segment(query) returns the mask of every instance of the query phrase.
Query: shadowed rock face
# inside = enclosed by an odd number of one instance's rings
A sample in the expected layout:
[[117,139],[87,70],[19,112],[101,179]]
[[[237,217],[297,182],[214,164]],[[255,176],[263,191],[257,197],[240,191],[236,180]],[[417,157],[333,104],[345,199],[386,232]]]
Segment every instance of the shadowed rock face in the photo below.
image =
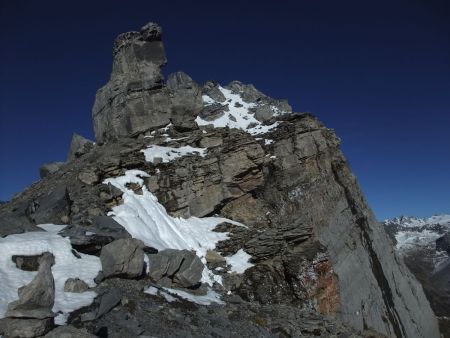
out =
[[[181,72],[170,75],[165,85],[160,71],[166,60],[159,26],[150,23],[139,31],[122,34],[116,40],[113,53],[114,63],[110,81],[98,91],[93,111],[94,127],[98,143],[91,150],[31,187],[8,204],[0,207],[0,216],[23,220],[15,231],[29,231],[38,218],[41,224],[61,216],[61,210],[42,200],[58,187],[64,187],[66,235],[70,236],[73,245],[97,253],[101,250],[111,256],[103,265],[113,267],[111,276],[138,277],[142,271],[144,247],[126,251],[124,245],[107,244],[114,240],[132,242],[125,231],[120,231],[120,217],[113,220],[106,215],[111,209],[125,202],[121,192],[101,182],[108,178],[122,176],[129,169],[143,170],[149,175],[141,184],[128,184],[129,193],[142,195],[146,188],[153,193],[171,216],[183,217],[220,215],[248,225],[243,227],[225,222],[217,226],[215,232],[229,232],[229,238],[218,243],[215,248],[218,270],[214,272],[223,279],[223,293],[232,292],[228,304],[214,309],[214,320],[194,328],[189,325],[175,326],[182,336],[210,334],[209,325],[218,328],[223,322],[234,328],[237,322],[250,337],[282,332],[331,335],[335,333],[300,328],[305,309],[321,316],[325,314],[358,330],[374,330],[390,337],[439,337],[437,322],[420,285],[397,257],[384,230],[374,217],[341,151],[339,137],[310,114],[292,113],[288,102],[271,99],[252,86],[233,81],[225,89],[210,81],[201,88],[188,76]],[[265,128],[269,123],[273,128],[266,133],[253,136],[248,129],[214,128],[210,125],[197,126],[195,120],[200,116],[204,121],[211,122],[246,104],[250,107],[248,116]],[[205,156],[189,155],[165,162],[161,159],[147,162],[141,150],[151,146],[206,148]],[[91,317],[90,328],[114,327],[121,333],[120,322],[113,317],[127,311],[129,304],[114,297],[115,311],[102,317],[80,312],[72,318]],[[148,299],[136,300],[133,306],[145,308],[141,313],[134,308],[129,315],[144,326],[151,321],[154,330],[164,336],[159,318],[150,311]],[[250,255],[253,266],[241,274],[229,274],[223,260],[241,250]],[[162,254],[154,254],[149,261],[152,281],[167,281],[169,259]],[[197,282],[201,265],[190,259],[189,274],[182,279],[172,278],[171,283],[191,286]],[[118,285],[129,295],[136,282],[122,278],[109,278],[100,285],[100,289]],[[185,311],[165,302],[162,307],[190,320],[207,317],[206,311]],[[264,318],[252,322],[248,320],[250,312],[264,314]],[[125,253],[139,251],[138,264],[132,264],[134,256]],[[231,104],[233,95],[239,95],[243,101]],[[294,324],[287,324],[279,318],[295,318]],[[202,103],[202,93],[210,98],[209,104]],[[137,265],[130,275],[123,268]],[[240,311],[232,307],[238,298]],[[235,315],[228,315],[225,309],[233,309]],[[33,201],[42,201],[36,209]],[[213,266],[210,253],[208,266]],[[87,237],[86,230],[95,234]]]

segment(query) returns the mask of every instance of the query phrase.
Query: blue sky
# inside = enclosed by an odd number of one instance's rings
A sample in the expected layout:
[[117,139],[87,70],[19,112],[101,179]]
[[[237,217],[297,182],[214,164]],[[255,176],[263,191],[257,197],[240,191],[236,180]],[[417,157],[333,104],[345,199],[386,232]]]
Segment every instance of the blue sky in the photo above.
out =
[[439,0],[417,1],[278,1],[240,2],[184,1],[29,1],[20,0],[0,3],[0,79],[0,199],[6,200],[38,179],[38,169],[42,163],[57,160],[65,160],[73,131],[93,139],[91,110],[96,90],[108,80],[111,67],[112,42],[117,34],[138,28],[150,20],[163,25],[166,50],[169,62],[165,72],[184,70],[200,83],[210,79],[225,83],[235,79],[255,84],[257,88],[273,97],[287,98],[297,112],[309,111],[316,115],[343,139],[342,147],[377,217],[381,219],[404,214],[423,216],[450,212],[450,13],[448,2]]

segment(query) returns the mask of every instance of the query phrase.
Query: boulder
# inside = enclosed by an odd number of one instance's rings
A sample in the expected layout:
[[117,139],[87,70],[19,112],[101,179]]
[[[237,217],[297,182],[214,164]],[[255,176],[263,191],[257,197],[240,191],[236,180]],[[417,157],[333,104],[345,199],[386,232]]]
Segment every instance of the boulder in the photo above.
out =
[[70,148],[68,155],[68,160],[69,162],[87,153],[93,148],[94,144],[93,142],[76,133],[74,133],[72,137]]
[[126,278],[135,278],[139,277],[143,274],[144,264],[144,253],[143,249],[144,245],[140,240],[129,238],[125,239],[120,239],[112,242],[102,248],[100,256],[100,261],[101,259],[103,273],[106,278],[114,276],[118,276]]
[[13,255],[11,258],[14,263],[15,263],[17,268],[26,271],[38,271],[39,267],[39,261],[42,256],[42,254],[40,255]]
[[53,174],[59,170],[62,166],[66,164],[65,162],[49,162],[51,163],[46,163],[41,166],[40,169],[40,177],[41,179]]
[[159,253],[148,256],[149,260],[149,276],[157,282],[164,281],[165,286],[167,286],[167,278],[171,279],[175,285],[183,287],[192,287],[199,284],[204,266],[199,257],[193,252],[186,250],[165,249],[159,252]]
[[273,116],[274,114],[274,112],[272,108],[268,106],[258,106],[255,110],[255,117],[258,121],[263,122],[269,121]]
[[69,237],[73,248],[80,252],[87,254],[99,255],[102,247],[110,243],[115,240],[123,238],[130,238],[130,236],[123,226],[118,223],[110,216],[94,216],[90,218],[92,222],[92,224],[88,226],[80,225],[73,225],[67,227],[60,232],[61,236]]
[[39,266],[38,273],[30,283],[18,290],[19,300],[11,302],[8,306],[5,319],[2,324],[5,336],[10,337],[33,337],[42,336],[53,328],[55,315],[52,311],[55,298],[55,290],[54,281],[51,268],[55,261],[54,257],[51,253],[45,252],[39,259]]
[[[24,317],[33,318],[33,316],[28,314],[28,313],[40,308],[48,309],[51,317],[51,310],[54,304],[55,296],[55,286],[51,268],[54,263],[54,257],[51,253],[45,252],[39,260],[39,267],[37,275],[34,278],[29,284],[23,287],[18,290],[19,300],[13,302],[8,305],[8,310],[6,314],[7,317]],[[46,311],[40,311],[38,319]]]
[[89,185],[93,185],[98,182],[99,179],[97,174],[92,170],[84,170],[78,175],[78,179],[83,183]]
[[70,278],[68,279],[67,279],[64,285],[64,291],[66,292],[81,293],[88,290],[89,288],[88,284],[82,280],[78,278]]

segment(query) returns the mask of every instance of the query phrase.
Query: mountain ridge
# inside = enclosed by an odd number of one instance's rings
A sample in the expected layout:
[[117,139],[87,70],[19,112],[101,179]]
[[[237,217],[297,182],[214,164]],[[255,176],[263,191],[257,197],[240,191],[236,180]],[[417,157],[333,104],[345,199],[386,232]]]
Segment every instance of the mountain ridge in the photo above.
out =
[[[345,334],[405,337],[439,337],[438,324],[420,285],[396,254],[383,227],[375,218],[340,148],[340,138],[311,114],[294,113],[286,101],[269,98],[253,86],[234,81],[224,87],[212,81],[200,86],[183,72],[171,73],[165,82],[160,69],[167,61],[162,40],[162,28],[150,22],[139,31],[120,34],[113,48],[113,68],[109,82],[98,90],[92,113],[96,143],[74,137],[67,162],[47,172],[41,180],[0,208],[0,234],[6,246],[10,237],[20,240],[39,230],[66,242],[73,248],[73,255],[91,259],[101,269],[96,276],[79,276],[96,295],[91,304],[68,310],[55,308],[57,324],[66,323],[99,335],[106,330],[109,336],[138,336],[143,333],[164,336],[212,336],[232,331],[241,336],[323,335],[332,337]],[[5,314],[5,330],[11,333],[18,321],[26,328],[32,321]],[[14,301],[14,291],[30,280],[30,274],[27,279],[11,283],[8,301]],[[216,299],[215,304],[203,305],[185,299],[194,300],[199,296]],[[67,291],[57,289],[56,304],[62,303]],[[55,275],[57,286],[65,285],[67,276]],[[19,257],[17,268],[30,258]],[[51,320],[32,322],[46,326]],[[172,325],[164,325],[166,316]]]

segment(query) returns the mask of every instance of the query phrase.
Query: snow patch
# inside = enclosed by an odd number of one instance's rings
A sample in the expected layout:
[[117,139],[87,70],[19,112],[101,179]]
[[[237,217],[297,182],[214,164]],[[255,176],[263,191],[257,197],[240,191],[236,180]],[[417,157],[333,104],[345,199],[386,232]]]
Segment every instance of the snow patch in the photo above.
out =
[[94,279],[101,268],[99,257],[78,253],[81,259],[74,256],[69,238],[62,237],[56,233],[60,231],[66,226],[50,224],[43,224],[38,226],[48,231],[42,232],[32,232],[10,235],[0,239],[0,279],[2,283],[0,290],[0,318],[4,318],[8,303],[18,299],[18,288],[30,283],[37,273],[32,271],[24,271],[17,268],[11,258],[15,255],[38,255],[44,252],[51,252],[55,257],[55,264],[52,268],[52,272],[55,282],[55,303],[53,309],[55,313],[61,312],[55,319],[56,324],[61,325],[65,323],[70,312],[91,304],[97,293],[90,291],[79,293],[64,292],[64,284],[68,278],[79,278],[92,287],[96,286]]
[[415,248],[420,247],[426,247],[434,243],[436,239],[443,235],[433,231],[427,230],[421,231],[400,231],[394,235],[397,241],[396,248],[398,250],[402,250]]
[[197,148],[189,146],[184,146],[176,148],[172,147],[163,146],[155,145],[151,145],[146,149],[140,151],[144,153],[147,162],[154,162],[155,158],[161,158],[163,163],[167,163],[181,157],[192,154],[204,157],[206,156],[207,148]]
[[225,304],[220,298],[219,294],[213,290],[209,288],[206,295],[196,295],[182,290],[169,288],[165,288],[159,289],[152,286],[147,289],[144,292],[151,295],[160,295],[164,297],[168,302],[172,302],[178,300],[174,296],[178,297],[197,304],[202,305],[210,305],[213,303],[221,304]]
[[230,270],[240,274],[244,273],[247,269],[255,265],[249,262],[249,261],[251,257],[250,255],[246,253],[243,249],[240,249],[237,253],[231,256],[225,257],[226,260],[229,265],[231,265],[231,269]]
[[[207,250],[213,250],[218,242],[228,238],[228,233],[216,232],[212,231],[218,224],[226,222],[242,226],[242,224],[220,217],[207,217],[203,218],[191,217],[187,219],[171,217],[152,193],[143,184],[143,177],[149,177],[148,173],[138,170],[128,170],[124,176],[107,179],[102,183],[111,184],[123,192],[123,204],[114,207],[109,214],[130,233],[132,237],[142,240],[146,245],[161,250],[169,248],[181,250],[185,249],[195,251],[204,263]],[[216,276],[205,267],[202,277],[202,281],[211,285],[215,282],[220,282],[220,276]],[[135,194],[132,190],[126,187],[126,183],[136,183],[142,186],[142,195]]]
[[[264,134],[277,127],[280,123],[276,122],[271,125],[264,125],[254,117],[254,115],[249,110],[258,106],[254,103],[248,103],[244,101],[240,95],[235,93],[228,89],[219,86],[218,88],[226,98],[225,104],[228,104],[229,110],[224,112],[224,115],[212,121],[203,120],[199,115],[195,120],[198,126],[204,126],[212,124],[216,128],[220,128],[227,127],[237,129],[241,129],[253,135]],[[219,103],[207,95],[202,95],[203,102],[207,105]],[[275,116],[284,113],[275,107],[271,106]]]

